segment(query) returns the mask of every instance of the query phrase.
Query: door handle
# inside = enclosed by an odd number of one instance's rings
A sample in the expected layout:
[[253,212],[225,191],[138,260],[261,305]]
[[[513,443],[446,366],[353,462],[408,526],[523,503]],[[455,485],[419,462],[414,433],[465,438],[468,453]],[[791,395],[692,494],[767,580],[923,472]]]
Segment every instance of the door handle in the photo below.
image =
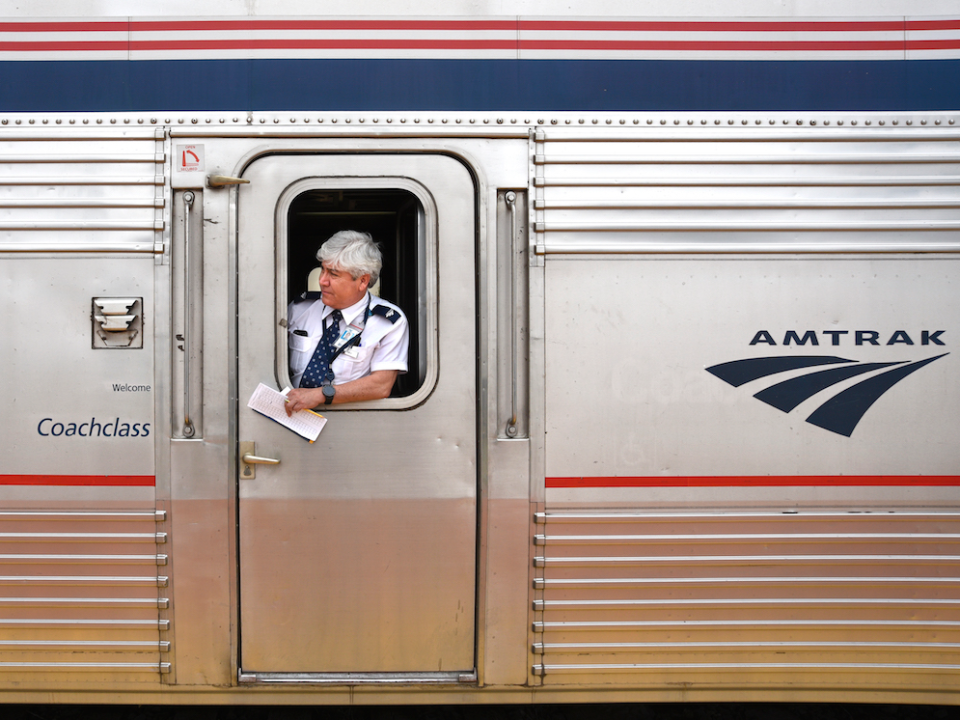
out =
[[276,465],[282,462],[278,459],[258,456],[247,453],[242,456],[243,462],[249,464],[263,464]]
[[240,454],[241,460],[240,475],[241,479],[250,480],[255,479],[256,475],[256,470],[255,465],[259,464],[274,465],[280,464],[280,459],[256,455],[255,442],[245,441],[240,443]]

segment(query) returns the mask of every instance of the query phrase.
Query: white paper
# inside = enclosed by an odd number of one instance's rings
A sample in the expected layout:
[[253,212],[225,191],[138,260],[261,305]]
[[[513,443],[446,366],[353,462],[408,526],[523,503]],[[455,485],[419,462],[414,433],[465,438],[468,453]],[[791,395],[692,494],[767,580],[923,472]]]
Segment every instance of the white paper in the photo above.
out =
[[312,442],[316,440],[326,422],[326,418],[310,410],[301,410],[288,417],[285,410],[286,397],[284,393],[279,392],[261,383],[255,390],[248,403],[248,407],[275,421]]

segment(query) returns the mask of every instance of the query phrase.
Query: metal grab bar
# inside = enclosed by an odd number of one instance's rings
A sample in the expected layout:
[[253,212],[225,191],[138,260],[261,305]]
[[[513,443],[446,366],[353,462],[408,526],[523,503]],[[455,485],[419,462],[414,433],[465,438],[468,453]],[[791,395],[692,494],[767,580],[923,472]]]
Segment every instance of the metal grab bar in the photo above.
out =
[[510,191],[505,194],[504,199],[510,214],[511,227],[510,248],[511,288],[510,292],[511,338],[511,418],[506,422],[505,432],[507,436],[512,438],[518,435],[517,419],[518,413],[518,404],[517,399],[518,387],[517,354],[518,350],[517,329],[517,291],[516,287],[517,279],[517,264],[515,256],[517,243],[516,206],[516,192]]
[[190,259],[191,255],[190,237],[191,219],[191,213],[195,197],[194,192],[185,192],[183,196],[184,206],[184,274],[183,279],[184,293],[182,349],[184,354],[183,365],[184,418],[183,431],[184,438],[193,438],[196,431],[191,419],[191,396],[190,389],[191,385],[190,370],[190,320],[193,304]]

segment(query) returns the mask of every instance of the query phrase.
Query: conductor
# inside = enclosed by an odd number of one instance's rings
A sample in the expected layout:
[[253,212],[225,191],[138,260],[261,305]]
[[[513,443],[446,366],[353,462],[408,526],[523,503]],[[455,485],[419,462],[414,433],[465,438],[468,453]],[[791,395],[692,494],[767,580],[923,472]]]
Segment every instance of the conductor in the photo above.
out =
[[409,335],[407,320],[398,307],[372,294],[368,289],[378,281],[382,263],[381,253],[369,234],[349,230],[335,233],[316,252],[322,267],[319,295],[308,292],[289,305],[287,314],[291,380],[294,387],[287,395],[286,411],[288,415],[299,410],[324,405],[388,398],[399,373],[406,373]]

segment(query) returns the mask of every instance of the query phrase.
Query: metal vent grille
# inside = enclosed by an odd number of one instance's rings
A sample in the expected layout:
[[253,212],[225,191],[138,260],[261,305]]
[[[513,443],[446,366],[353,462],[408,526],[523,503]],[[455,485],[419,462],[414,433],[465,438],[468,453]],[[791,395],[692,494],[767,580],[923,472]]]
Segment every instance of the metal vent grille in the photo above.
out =
[[0,128],[0,252],[109,252],[162,253],[165,154],[163,128],[56,128]]
[[112,680],[134,679],[143,674],[154,676],[169,672],[166,610],[169,604],[164,591],[169,581],[158,570],[166,564],[166,555],[159,551],[167,539],[162,529],[166,511],[62,511],[0,510],[0,671],[15,671],[20,679],[37,672],[45,676],[82,671]]
[[544,684],[678,682],[710,685],[734,681],[744,688],[780,681],[799,687],[804,685],[934,687],[954,686],[960,670],[960,514],[934,512],[665,514],[554,511],[538,514],[534,617],[534,673]]
[[536,251],[540,254],[592,253],[733,252],[960,252],[960,195],[960,136],[955,129],[926,128],[818,129],[656,129],[605,131],[548,130],[536,133],[534,172]]

